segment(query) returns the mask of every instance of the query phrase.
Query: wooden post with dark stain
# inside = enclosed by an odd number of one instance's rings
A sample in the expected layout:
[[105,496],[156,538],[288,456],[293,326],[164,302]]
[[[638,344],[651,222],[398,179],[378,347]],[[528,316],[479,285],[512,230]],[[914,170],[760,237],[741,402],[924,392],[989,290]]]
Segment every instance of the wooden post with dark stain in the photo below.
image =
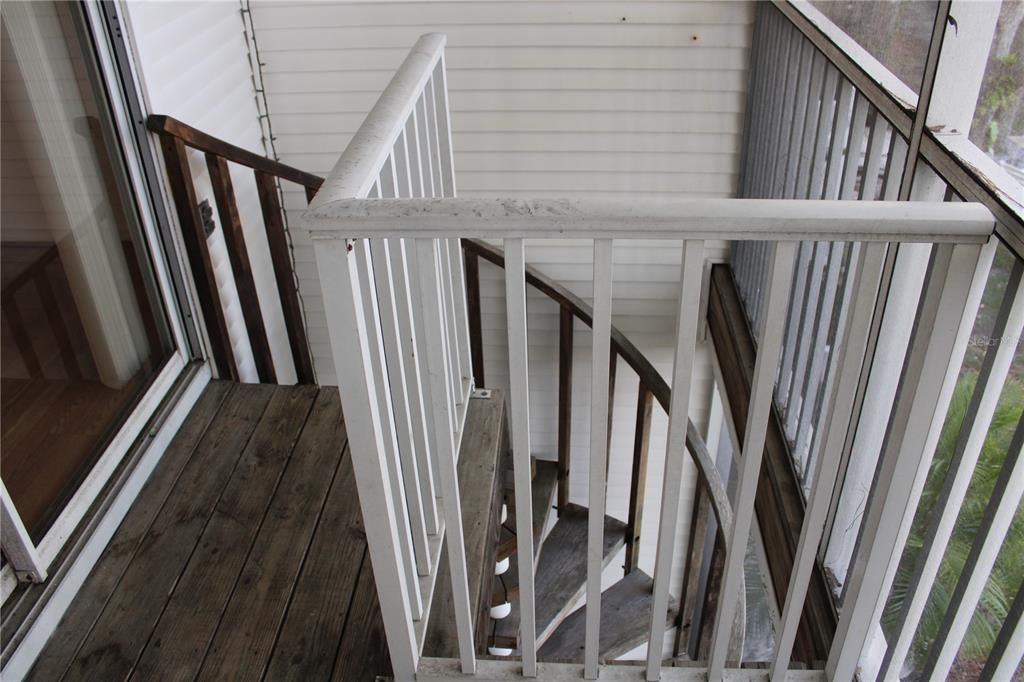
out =
[[627,513],[627,535],[626,540],[624,573],[628,575],[632,571],[637,568],[645,493],[650,431],[653,406],[653,395],[641,381],[638,390],[638,400],[631,476],[629,505]]
[[282,209],[274,176],[266,172],[254,170],[277,287],[299,384],[310,384],[315,383],[312,361],[308,347],[304,320],[296,283],[294,277],[290,250],[285,232]]
[[56,298],[45,268],[42,268],[36,278],[36,286],[45,310],[46,316],[57,343],[61,359],[69,378],[73,380],[81,380],[83,375],[79,367],[73,343]]
[[[702,616],[697,648],[697,660],[705,660],[709,658],[719,603],[722,598],[721,592],[724,575],[726,554],[723,544],[721,533],[717,533],[713,546],[709,570],[704,591],[704,603],[702,609]],[[737,640],[734,634],[730,642],[730,655],[733,650],[733,645]],[[732,598],[739,598],[738,594]]]
[[[482,333],[481,306],[479,275],[479,257],[474,251],[464,250],[466,297],[472,368],[475,386],[479,388],[485,387],[484,378],[484,363]],[[460,240],[464,246],[465,240]]]
[[264,383],[277,383],[276,374],[247,248],[229,168],[225,159],[212,153],[205,154],[216,204],[247,330],[259,379]]
[[613,343],[609,359],[609,381],[608,404],[607,431],[607,437],[608,457],[606,457],[606,482],[611,460],[614,407],[618,351]]
[[699,591],[701,567],[705,553],[708,524],[714,522],[707,493],[703,485],[698,485],[695,490],[694,501],[691,512],[691,520],[681,587],[679,592],[680,606],[676,623],[677,627],[674,648],[674,656],[684,655],[694,661],[698,652],[690,648],[690,638],[693,627],[699,627],[697,603],[697,596]]
[[561,306],[559,328],[559,371],[558,394],[558,461],[557,484],[557,508],[559,515],[564,510],[569,501],[569,480],[571,453],[571,432],[574,316],[572,310],[565,306]]
[[197,202],[185,145],[180,139],[161,135],[160,140],[165,160],[172,195],[182,232],[183,241],[191,266],[199,304],[206,326],[215,365],[221,378],[238,381],[238,372],[233,359],[226,320],[220,301],[212,263]]

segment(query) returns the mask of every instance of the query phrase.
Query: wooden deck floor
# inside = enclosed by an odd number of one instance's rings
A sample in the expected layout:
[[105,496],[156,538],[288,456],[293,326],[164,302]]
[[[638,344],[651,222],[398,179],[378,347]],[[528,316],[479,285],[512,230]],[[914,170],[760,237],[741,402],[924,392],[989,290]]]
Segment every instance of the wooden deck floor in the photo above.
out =
[[33,669],[29,679],[49,682],[59,680],[268,679],[365,681],[389,672],[389,663],[337,391],[312,387],[283,387],[215,382],[206,390],[122,524]]

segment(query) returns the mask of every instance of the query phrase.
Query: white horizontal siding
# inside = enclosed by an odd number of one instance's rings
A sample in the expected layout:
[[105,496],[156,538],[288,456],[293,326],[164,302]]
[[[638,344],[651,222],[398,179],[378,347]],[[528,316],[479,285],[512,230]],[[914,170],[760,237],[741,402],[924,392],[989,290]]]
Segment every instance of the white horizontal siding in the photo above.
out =
[[[447,64],[458,192],[463,196],[736,196],[744,114],[753,5],[747,2],[499,2],[472,0],[450,2],[254,2],[253,12],[277,149],[283,161],[316,173],[327,174],[419,34],[435,30],[448,34]],[[666,377],[670,372],[679,283],[680,245],[649,241],[614,244],[614,321]],[[558,310],[544,296],[528,290],[532,433],[534,454],[548,459],[556,456]],[[635,374],[620,360],[613,425],[608,510],[619,519],[626,516],[637,390]],[[501,270],[481,263],[481,286],[487,385],[507,386],[504,286]],[[526,260],[585,298],[592,293],[590,245],[574,241],[528,242]],[[573,501],[586,502],[590,333],[577,324],[571,488]],[[313,353],[322,382],[333,377],[319,284],[307,234],[292,234]],[[650,471],[640,565],[651,571],[667,419],[656,406],[652,429]],[[712,375],[707,348],[701,344],[695,367],[692,417],[699,426],[706,420]],[[686,538],[695,477],[691,467],[685,475],[680,538]],[[298,189],[289,189],[284,197],[288,210],[302,210],[306,201]],[[725,260],[727,244],[708,244],[709,259]]]

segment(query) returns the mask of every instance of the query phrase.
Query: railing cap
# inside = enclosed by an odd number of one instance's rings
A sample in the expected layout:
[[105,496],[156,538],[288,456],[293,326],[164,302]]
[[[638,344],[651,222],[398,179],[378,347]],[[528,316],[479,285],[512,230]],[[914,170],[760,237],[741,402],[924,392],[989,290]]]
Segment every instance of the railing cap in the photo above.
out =
[[976,203],[834,201],[696,198],[662,199],[641,198],[631,199],[328,199],[321,190],[318,204],[302,215],[301,222],[318,239],[375,237],[508,238],[573,238],[795,240],[984,243],[993,233],[996,221],[988,208]]

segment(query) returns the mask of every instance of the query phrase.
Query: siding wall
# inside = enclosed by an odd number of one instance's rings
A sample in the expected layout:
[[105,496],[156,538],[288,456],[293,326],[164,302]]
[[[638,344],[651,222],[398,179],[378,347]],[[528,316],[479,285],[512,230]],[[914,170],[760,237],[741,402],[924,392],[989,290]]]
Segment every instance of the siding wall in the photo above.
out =
[[[422,2],[288,3],[256,0],[252,13],[278,152],[283,162],[326,175],[420,33],[441,31],[448,35],[447,59],[458,193],[462,196],[736,196],[753,12],[749,2]],[[667,377],[670,373],[681,251],[674,243],[638,242],[616,244],[614,321]],[[558,310],[542,295],[528,292],[533,451],[540,458],[556,457]],[[637,386],[636,375],[620,362],[613,425],[608,511],[619,519],[626,516]],[[505,387],[508,375],[503,276],[500,269],[481,263],[486,384]],[[592,292],[590,245],[561,240],[527,244],[527,260],[587,299]],[[573,435],[572,500],[586,503],[590,331],[577,324]],[[319,380],[334,381],[313,255],[306,234],[292,230]],[[655,407],[641,568],[651,572],[667,417]],[[713,378],[708,347],[700,345],[695,374],[693,420],[703,427]],[[691,467],[685,476],[680,546],[685,545],[695,474]],[[286,191],[286,206],[296,212],[306,205],[301,192]],[[724,260],[727,244],[709,244],[709,258]],[[621,560],[609,567],[609,580],[620,574]]]
[[[144,103],[147,113],[166,114],[234,144],[261,154],[266,154],[239,2],[169,2],[165,3],[129,3],[125,5]],[[252,171],[232,164],[231,172],[265,322],[280,383],[293,383],[295,376],[266,241],[261,210]],[[243,380],[255,381],[257,377],[217,211],[212,218],[219,226],[209,242],[215,266],[221,300],[226,309],[233,349]],[[207,199],[215,205],[203,154],[189,151],[198,201]],[[167,206],[173,206],[168,195]]]

